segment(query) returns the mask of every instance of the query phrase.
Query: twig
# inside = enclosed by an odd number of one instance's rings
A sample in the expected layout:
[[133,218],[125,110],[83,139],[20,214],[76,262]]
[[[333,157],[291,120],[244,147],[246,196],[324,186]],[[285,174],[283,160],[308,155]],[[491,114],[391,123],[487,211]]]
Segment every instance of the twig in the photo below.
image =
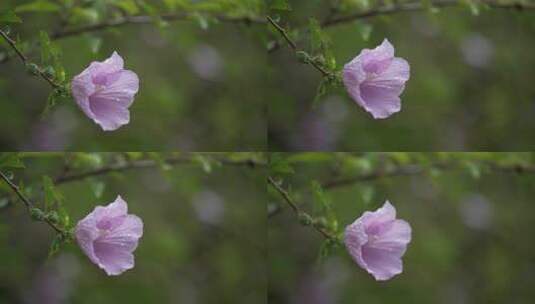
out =
[[[268,21],[277,31],[283,38],[287,43],[290,48],[296,53],[300,51],[297,46],[295,42],[291,39],[286,30],[275,21],[269,16],[266,17]],[[332,73],[326,70],[321,66],[314,60],[307,60],[307,63],[309,63],[315,68],[323,74],[323,76],[332,76]]]
[[[370,173],[327,181],[322,183],[322,187],[326,189],[347,186],[360,182],[372,181],[381,178],[387,178],[401,176],[419,175],[425,173],[430,168],[444,170],[451,170],[460,168],[460,164],[452,163],[435,163],[426,168],[419,165],[411,164],[398,167],[388,170],[378,170]],[[481,164],[487,166],[491,169],[508,173],[535,173],[535,166],[529,166],[517,164],[518,165],[510,165],[506,166],[482,162]]]
[[[177,14],[164,14],[156,17],[145,15],[130,16],[122,17],[119,19],[76,27],[59,30],[54,32],[49,35],[51,40],[57,40],[85,33],[94,32],[127,25],[132,24],[148,24],[154,22],[155,18],[160,18],[166,21],[175,21],[186,20],[194,17],[194,13],[181,13]],[[265,24],[266,22],[263,18],[250,16],[242,17],[233,17],[222,15],[210,16],[220,22],[234,23],[255,24]],[[7,53],[3,58],[0,58],[0,63],[7,62],[10,58]]]
[[[354,21],[359,19],[363,19],[380,15],[386,15],[404,12],[419,11],[427,9],[429,7],[421,2],[413,2],[409,3],[388,5],[375,8],[365,11],[343,16],[327,19],[322,24],[323,27],[328,27]],[[501,3],[497,1],[492,1],[485,0],[481,1],[475,1],[475,4],[480,4],[487,5],[494,8],[511,9],[521,10],[526,9],[535,9],[535,4],[518,2],[506,3]],[[438,8],[455,6],[459,4],[459,0],[435,0],[430,3],[430,6]]]
[[[194,156],[184,156],[182,157],[175,157],[164,159],[160,162],[150,159],[145,159],[110,165],[100,168],[80,173],[76,173],[59,176],[55,180],[55,184],[60,184],[84,179],[95,176],[107,174],[113,172],[120,172],[134,169],[138,169],[156,167],[162,164],[162,163],[171,165],[183,163],[192,163]],[[248,166],[253,167],[266,165],[266,163],[253,159],[239,160],[223,159],[215,157],[210,160],[226,165],[239,166]]]
[[[15,41],[12,40],[4,31],[0,30],[0,35],[2,36],[15,52],[21,60],[24,65],[26,66],[30,63],[28,59],[16,45]],[[45,72],[43,72],[41,68],[37,67],[37,68],[36,72],[54,88],[57,88],[61,86],[53,81]]]
[[[18,186],[13,183],[4,173],[0,171],[0,176],[15,193],[28,209],[28,212],[32,212],[31,211],[34,207],[33,203],[28,200],[24,195]],[[66,231],[59,227],[53,222],[46,217],[44,217],[43,220],[45,222],[50,226],[57,232],[61,234],[66,234]]]
[[[139,15],[137,16],[127,16],[120,19],[93,24],[88,25],[56,32],[51,35],[51,39],[59,39],[84,33],[102,30],[109,28],[118,27],[130,24],[145,24],[154,23],[155,17],[146,15]],[[222,15],[212,16],[212,17],[221,22],[223,22],[253,24],[265,24],[266,20],[255,17],[231,17]],[[194,17],[194,14],[190,13],[181,13],[179,14],[164,14],[156,17],[156,18],[160,18],[165,21],[172,21],[185,20]]]
[[[282,196],[285,201],[291,208],[298,217],[304,215],[305,217],[312,218],[309,214],[299,208],[296,204],[292,199],[288,192],[284,189],[270,176],[268,176],[268,183]],[[327,239],[337,240],[336,236],[330,233],[318,225],[312,224],[311,226],[320,233]]]

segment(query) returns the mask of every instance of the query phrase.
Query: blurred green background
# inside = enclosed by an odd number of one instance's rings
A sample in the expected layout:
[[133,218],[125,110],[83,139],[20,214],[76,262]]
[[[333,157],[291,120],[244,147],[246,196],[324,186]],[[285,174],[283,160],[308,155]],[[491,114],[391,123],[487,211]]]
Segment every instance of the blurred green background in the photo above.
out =
[[[269,72],[277,89],[269,94],[269,151],[301,150],[354,151],[443,151],[447,150],[494,151],[529,150],[535,148],[535,123],[532,118],[535,113],[535,88],[532,83],[535,74],[535,11],[479,7],[479,15],[473,15],[467,5],[458,5],[453,7],[443,8],[434,13],[426,11],[397,13],[386,16],[377,16],[326,28],[325,33],[331,40],[331,48],[340,69],[364,48],[375,48],[386,37],[395,46],[395,55],[406,59],[410,63],[411,77],[402,96],[402,111],[385,120],[375,120],[349,97],[343,88],[330,90],[313,106],[314,100],[321,76],[318,71],[307,65],[300,64],[284,43],[269,55]],[[338,4],[341,16],[365,10],[362,6],[380,6],[381,1],[344,0],[325,1],[315,0],[293,0],[291,12],[276,11],[271,14],[280,17],[279,23],[290,30],[305,29],[294,36],[300,48],[307,49],[309,45],[307,26],[310,16],[322,21],[330,11],[330,4]],[[399,3],[420,1],[395,1]]]
[[[135,24],[55,40],[63,52],[59,59],[64,66],[69,80],[88,66],[91,61],[107,59],[115,49],[125,59],[125,68],[135,71],[140,79],[140,90],[130,111],[132,119],[129,124],[113,132],[104,132],[81,112],[73,100],[61,101],[46,117],[40,118],[52,88],[43,80],[28,74],[17,57],[0,64],[0,144],[4,150],[26,150],[120,151],[131,150],[240,151],[260,151],[266,149],[266,125],[264,101],[269,92],[266,86],[266,59],[264,42],[265,28],[262,24],[239,22],[216,22],[211,16],[255,17],[263,6],[263,0],[248,0],[236,1],[220,0],[198,1],[168,0],[164,1],[102,0],[75,1],[51,1],[71,8],[56,11],[38,10],[16,12],[24,22],[10,25],[11,37],[29,44],[28,53],[33,61],[39,62],[39,30],[51,33],[62,27],[60,16],[69,15],[67,28],[71,28],[120,19],[122,15],[174,14],[187,13],[192,15],[190,19],[157,24]],[[0,3],[0,11],[36,2],[7,0]],[[9,46],[0,38],[0,60]]]
[[[376,210],[388,199],[396,207],[398,217],[407,220],[413,228],[412,240],[403,259],[404,272],[387,282],[377,282],[354,262],[344,248],[338,248],[321,259],[320,252],[324,242],[323,236],[309,226],[302,226],[278,193],[270,189],[269,203],[270,217],[268,221],[269,281],[268,295],[270,303],[305,303],[309,304],[352,303],[532,303],[535,293],[532,283],[535,279],[535,244],[532,240],[535,211],[533,200],[535,192],[535,153],[374,153],[352,154],[337,153],[323,154],[314,153],[302,154],[281,153],[272,158],[271,175],[287,189],[299,207],[316,218],[325,216],[318,210],[311,186],[313,180],[324,184],[325,197],[331,206],[340,232],[367,210]],[[334,186],[333,181],[359,179]],[[393,172],[400,172],[401,168],[411,173],[392,176]]]
[[[65,206],[75,224],[98,205],[108,204],[119,194],[128,202],[129,212],[140,216],[144,223],[144,234],[135,253],[135,267],[117,277],[109,277],[86,257],[75,243],[69,244],[52,257],[47,259],[49,245],[54,234],[52,229],[42,222],[32,222],[21,202],[13,199],[12,194],[3,181],[0,185],[1,208],[0,215],[0,303],[146,303],[260,303],[264,301],[267,281],[265,266],[265,246],[266,224],[265,203],[265,168],[260,166],[220,164],[216,159],[222,158],[237,161],[249,159],[262,161],[263,155],[235,153],[231,154],[194,154],[193,160],[169,166],[165,165],[99,175],[86,179],[63,183],[56,185],[65,198]],[[68,163],[70,175],[113,165],[128,164],[150,156],[134,153],[92,153],[44,154],[24,155],[25,169],[11,169],[15,181],[24,184],[29,197],[35,202],[42,202],[41,178],[44,174],[54,178],[62,175]],[[164,154],[151,154],[150,159],[160,160],[171,156]]]

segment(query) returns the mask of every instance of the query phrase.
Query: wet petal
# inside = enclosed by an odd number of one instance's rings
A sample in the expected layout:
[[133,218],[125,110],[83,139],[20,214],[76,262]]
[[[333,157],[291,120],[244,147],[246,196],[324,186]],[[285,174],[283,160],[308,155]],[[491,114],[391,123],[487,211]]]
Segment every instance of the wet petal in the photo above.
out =
[[127,107],[118,102],[111,102],[107,99],[92,97],[90,100],[90,108],[94,116],[94,121],[101,126],[104,131],[112,131],[117,129],[123,125],[129,123],[130,118],[129,111]]
[[376,280],[386,280],[390,279],[394,276],[401,273],[403,268],[401,259],[398,255],[392,254],[389,251],[372,247],[364,246],[362,249],[362,257],[366,265],[366,269],[369,273],[373,275]]
[[134,257],[131,251],[124,249],[113,244],[102,242],[95,242],[94,245],[95,251],[95,255],[98,257],[99,261],[98,265],[109,275],[118,275],[125,271],[134,267]]

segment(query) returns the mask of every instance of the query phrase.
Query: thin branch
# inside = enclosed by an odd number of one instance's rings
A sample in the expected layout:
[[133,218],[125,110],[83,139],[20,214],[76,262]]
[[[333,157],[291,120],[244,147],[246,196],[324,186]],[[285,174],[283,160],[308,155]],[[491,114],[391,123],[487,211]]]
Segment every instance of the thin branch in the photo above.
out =
[[[0,30],[0,34],[4,39],[11,47],[15,52],[25,66],[26,66],[31,63],[28,59],[16,45],[16,42],[9,37],[4,31]],[[36,71],[39,75],[42,78],[46,81],[54,88],[57,88],[61,86],[58,84],[51,78],[39,67],[38,66]]]
[[[326,20],[322,23],[323,27],[333,26],[354,21],[359,19],[363,19],[381,15],[387,15],[404,12],[419,11],[425,10],[429,8],[429,6],[419,1],[420,2],[415,2],[399,4],[393,4],[370,9],[370,10],[359,12],[344,16],[336,17],[332,17]],[[506,3],[501,3],[497,1],[481,0],[483,1],[475,1],[475,4],[480,4],[487,5],[494,8],[521,10],[535,9],[535,4],[518,2]],[[440,8],[460,5],[458,0],[435,0],[430,3],[430,6]]]
[[[444,170],[452,170],[461,168],[459,163],[437,163],[429,166],[430,167],[425,167],[413,164],[401,166],[388,170],[378,170],[370,173],[349,177],[330,180],[322,183],[323,188],[328,189],[338,187],[349,186],[356,183],[376,180],[382,178],[386,178],[402,176],[420,175],[426,173],[430,168]],[[481,164],[493,170],[509,173],[535,173],[535,166],[519,165],[500,165],[482,162]]]
[[[155,17],[147,15],[139,15],[135,16],[127,16],[120,19],[82,26],[76,28],[68,29],[56,32],[51,35],[51,39],[60,39],[75,35],[78,35],[83,33],[92,32],[118,27],[130,24],[149,24],[154,22]],[[265,24],[266,20],[255,17],[231,17],[222,15],[210,16],[220,22],[221,22],[252,24]],[[195,15],[191,13],[179,13],[177,14],[165,14],[158,16],[155,18],[160,18],[165,21],[173,21],[186,20],[194,17]]]
[[267,16],[267,19],[270,24],[275,28],[286,41],[291,48],[295,51],[297,51],[298,50],[296,45],[291,38],[290,38],[285,29],[276,22],[269,16]]
[[[304,215],[305,217],[312,218],[309,214],[299,208],[293,200],[288,192],[283,188],[270,176],[268,176],[268,183],[282,196],[284,200],[291,208],[298,217]],[[327,239],[337,240],[336,236],[330,233],[323,228],[313,223],[311,226],[320,233]]]
[[[346,23],[352,22],[356,20],[369,18],[382,15],[388,15],[405,12],[422,11],[432,7],[440,8],[453,7],[459,5],[459,0],[435,0],[430,3],[430,5],[425,5],[421,2],[400,3],[388,4],[367,10],[358,12],[352,14],[335,17],[337,11],[332,8],[328,15],[320,25],[324,28],[339,25]],[[535,4],[531,3],[514,2],[510,3],[501,3],[497,1],[481,0],[476,2],[476,4],[483,4],[493,8],[498,8],[522,11],[523,10],[531,10],[535,9]],[[272,53],[280,48],[280,44],[277,40],[268,50],[268,53]]]
[[[295,42],[291,39],[286,30],[281,26],[274,20],[269,16],[266,17],[268,21],[277,31],[283,38],[287,43],[290,48],[296,53],[300,51],[297,46]],[[326,70],[314,60],[308,60],[307,63],[311,64],[311,65],[323,74],[323,76],[332,76],[332,73]]]
[[[32,212],[31,211],[34,207],[34,205],[30,200],[26,198],[18,186],[11,181],[4,173],[0,171],[0,176],[4,181],[12,190],[24,204],[28,210],[28,212]],[[66,231],[59,227],[53,222],[49,219],[45,217],[43,220],[45,222],[50,226],[58,233],[62,234],[66,234]]]
[[[192,163],[194,160],[194,156],[189,156],[175,157],[169,158],[159,161],[148,159],[139,160],[105,166],[100,168],[80,173],[67,174],[60,176],[55,179],[55,184],[60,184],[84,179],[95,176],[104,175],[113,172],[120,172],[135,169],[151,168],[159,166],[163,163],[165,164],[172,165],[187,163]],[[208,159],[225,165],[238,166],[248,166],[250,167],[265,166],[266,163],[253,159],[236,160],[213,157],[213,158]]]
[[[76,27],[63,29],[53,32],[49,35],[51,40],[58,40],[85,33],[100,31],[132,24],[149,24],[154,22],[155,18],[160,18],[166,21],[174,21],[187,20],[192,18],[196,15],[192,13],[178,13],[174,14],[165,14],[155,17],[146,15],[126,16],[119,19],[92,24]],[[267,22],[262,18],[250,16],[240,17],[234,17],[222,15],[210,16],[219,22],[252,24],[264,24]],[[7,62],[10,58],[8,54],[4,54],[6,55],[0,59],[0,63]]]

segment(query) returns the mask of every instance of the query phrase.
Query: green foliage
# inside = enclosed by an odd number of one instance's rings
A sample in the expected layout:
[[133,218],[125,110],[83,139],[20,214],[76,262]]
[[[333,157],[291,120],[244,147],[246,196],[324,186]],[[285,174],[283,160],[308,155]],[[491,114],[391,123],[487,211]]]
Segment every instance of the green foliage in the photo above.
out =
[[124,10],[127,14],[132,15],[138,14],[140,11],[140,9],[137,3],[137,1],[133,0],[120,0],[118,1],[113,1],[113,5],[114,5]]
[[20,157],[19,153],[13,152],[3,152],[5,153],[0,153],[0,168],[23,168],[25,167],[23,162]]
[[318,21],[314,18],[310,18],[308,28],[310,36],[310,51],[315,60],[325,67],[329,70],[334,70],[336,67],[336,60],[332,51],[331,46],[331,42],[329,36],[324,33]]
[[333,210],[331,200],[327,196],[327,195],[319,182],[314,179],[311,183],[311,190],[314,196],[314,200],[317,212],[320,216],[325,219],[325,223],[322,224],[329,231],[335,233],[338,231],[338,221],[336,216]]
[[294,171],[292,167],[288,161],[285,157],[283,153],[279,153],[273,152],[275,153],[270,153],[269,169],[270,175],[276,176],[279,175],[286,175],[294,173]]
[[20,5],[15,8],[16,13],[31,12],[55,12],[59,11],[61,7],[57,4],[51,1],[43,0],[36,0],[38,1],[34,1],[24,4]]
[[43,176],[42,184],[43,188],[44,196],[44,213],[53,212],[54,215],[46,215],[49,216],[57,217],[57,221],[60,226],[69,229],[70,225],[70,217],[64,205],[64,197],[60,191],[56,188],[51,178],[47,176]]
[[267,0],[268,2],[268,7],[273,10],[290,11],[292,10],[291,5],[290,5],[288,0]]
[[13,11],[9,10],[6,11],[1,13],[0,16],[0,23],[21,23],[22,21],[22,19],[18,16]]

